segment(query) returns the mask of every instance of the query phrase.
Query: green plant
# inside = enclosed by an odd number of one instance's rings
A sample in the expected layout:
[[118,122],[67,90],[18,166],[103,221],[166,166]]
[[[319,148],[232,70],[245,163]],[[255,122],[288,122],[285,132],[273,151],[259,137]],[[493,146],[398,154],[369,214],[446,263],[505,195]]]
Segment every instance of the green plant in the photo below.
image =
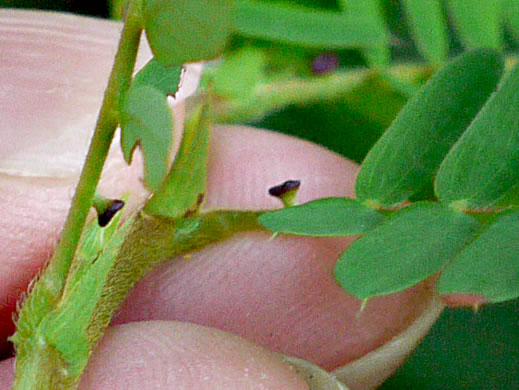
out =
[[[364,45],[367,58],[375,68],[385,65],[378,50],[387,43],[374,28],[359,33],[351,16],[325,11],[314,14],[303,8],[241,1],[232,4],[201,1],[175,2],[139,1],[131,2],[118,54],[96,132],[58,249],[48,268],[36,284],[19,315],[17,332],[13,339],[17,346],[18,388],[32,387],[37,381],[44,388],[75,386],[99,337],[128,290],[152,266],[175,255],[189,252],[244,230],[262,230],[256,219],[274,232],[325,235],[365,233],[340,260],[336,274],[343,287],[363,299],[403,289],[446,268],[438,286],[444,292],[470,292],[493,301],[517,297],[515,260],[516,246],[513,233],[517,226],[514,210],[517,179],[514,169],[517,147],[514,106],[517,69],[511,73],[491,99],[503,68],[499,55],[491,51],[478,51],[466,54],[442,70],[410,103],[367,157],[357,184],[358,201],[338,199],[315,202],[270,213],[242,211],[201,212],[200,206],[204,196],[209,123],[229,117],[234,110],[264,114],[277,106],[256,104],[253,88],[261,81],[279,82],[282,66],[301,66],[301,59],[288,57],[282,64],[264,41],[272,40],[301,47],[303,51]],[[93,204],[102,215],[111,204],[94,193],[112,135],[118,124],[123,128],[122,149],[128,162],[138,144],[145,154],[145,181],[154,194],[141,211],[120,225],[118,214],[104,229],[91,222],[83,232],[86,214]],[[176,91],[182,62],[213,58],[224,54],[223,65],[210,70],[188,119],[181,149],[171,168],[168,164],[170,116],[165,100]],[[296,89],[280,94],[283,104],[346,92],[363,80],[358,73],[346,72],[330,78],[308,76],[310,84],[294,83]],[[156,57],[131,81],[131,74],[141,29],[145,29]],[[277,31],[264,14],[287,20],[306,20],[310,25],[328,23],[335,29],[315,34],[294,27]],[[493,280],[487,278],[489,257],[483,248],[509,259],[511,266]],[[322,215],[344,215],[328,222],[328,229],[312,230],[314,208]],[[475,276],[462,272],[474,264],[465,264],[476,254],[481,260]],[[489,124],[500,123],[502,138],[488,132]],[[402,278],[383,278],[398,267]],[[177,39],[184,43],[182,48],[163,44]],[[434,182],[436,197],[420,196],[420,190],[430,194]],[[412,195],[416,204],[398,210]],[[481,149],[494,145],[492,156]],[[383,271],[376,281],[371,276],[376,270]],[[210,29],[210,41],[200,32]],[[265,73],[265,63],[277,71]],[[505,172],[505,176],[494,176],[494,172]],[[366,258],[374,258],[366,267]],[[463,286],[476,280],[477,285]],[[346,219],[352,226],[343,226]]]

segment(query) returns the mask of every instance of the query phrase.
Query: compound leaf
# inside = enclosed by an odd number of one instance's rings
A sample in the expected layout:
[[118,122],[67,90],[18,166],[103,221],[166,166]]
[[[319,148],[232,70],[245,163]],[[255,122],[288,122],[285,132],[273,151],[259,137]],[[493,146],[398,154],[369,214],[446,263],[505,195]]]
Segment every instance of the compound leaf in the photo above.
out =
[[519,212],[517,210],[497,218],[494,223],[488,226],[484,232],[466,248],[446,267],[441,276],[437,287],[440,294],[466,293],[479,295],[492,302],[499,302],[519,297]]
[[443,159],[451,147],[468,126],[496,86],[502,73],[503,65],[501,57],[492,50],[478,50],[461,55],[441,70],[409,101],[389,128],[369,152],[364,161],[356,183],[356,194],[358,199],[385,206],[392,206],[400,203],[427,186],[432,186],[434,176]]
[[362,233],[374,227],[385,219],[384,217],[375,210],[362,204],[354,199],[344,198],[325,198],[313,201],[297,206],[282,209],[266,213],[259,218],[258,222],[265,227],[273,232],[317,236],[328,236],[351,235]]
[[475,219],[463,213],[432,202],[420,202],[401,210],[354,242],[341,257],[335,268],[335,277],[344,289],[360,299],[365,299],[397,292],[410,287],[438,272],[451,259],[473,238],[480,225]]

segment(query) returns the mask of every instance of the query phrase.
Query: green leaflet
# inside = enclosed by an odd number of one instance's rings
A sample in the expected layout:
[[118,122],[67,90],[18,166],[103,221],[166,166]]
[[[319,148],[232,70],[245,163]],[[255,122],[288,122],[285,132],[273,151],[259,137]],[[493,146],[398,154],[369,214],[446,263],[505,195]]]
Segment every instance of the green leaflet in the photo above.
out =
[[132,83],[132,87],[143,86],[148,86],[156,89],[161,92],[166,96],[174,96],[178,90],[182,73],[182,67],[177,65],[168,67],[163,65],[153,57],[138,73],[137,73]]
[[362,204],[354,199],[344,198],[326,198],[313,201],[297,206],[282,209],[266,213],[259,218],[258,222],[268,229],[276,233],[285,233],[302,235],[321,236],[328,236],[351,235],[362,233],[373,228],[378,224],[384,220],[384,217],[375,210]]
[[184,127],[184,133],[180,148],[178,152],[173,165],[161,189],[156,192],[145,207],[146,212],[154,215],[174,218],[191,216],[198,213],[205,196],[207,173],[207,162],[210,136],[208,115],[209,103],[205,103],[197,109],[187,121]]
[[484,232],[455,258],[443,271],[437,286],[438,290],[441,294],[467,293],[481,296],[492,302],[499,302],[519,297],[519,211],[515,210],[502,216],[498,216],[494,222],[488,226]]
[[442,63],[447,59],[449,50],[448,37],[448,27],[443,12],[441,0],[403,0],[403,4],[407,15],[411,33],[419,51],[429,62],[436,63]]
[[505,20],[507,26],[513,34],[515,39],[519,41],[519,0],[503,0],[503,13]]
[[362,23],[362,26],[377,34],[380,38],[380,42],[374,43],[365,47],[362,51],[369,65],[376,67],[379,66],[386,66],[390,61],[390,41],[389,32],[385,24],[380,3],[380,0],[365,0],[361,1],[355,0],[338,0],[346,20],[357,20],[359,24]]
[[164,66],[181,65],[185,63],[216,58],[223,52],[231,33],[231,2],[227,0],[143,0],[143,6],[144,24],[147,37],[154,55]]
[[262,51],[254,48],[247,47],[230,53],[224,58],[223,63],[218,69],[214,77],[213,84],[213,90],[215,94],[233,99],[248,98],[252,93],[254,88],[261,79],[264,73],[265,59]]
[[158,189],[167,173],[170,150],[172,143],[173,122],[172,115],[166,100],[161,91],[149,86],[137,86],[130,87],[122,109],[120,122],[122,131],[121,138],[121,146],[125,160],[129,164],[131,163],[133,152],[137,145],[141,147],[144,155],[145,179],[146,186],[153,191]]
[[384,295],[400,291],[410,287],[438,272],[451,259],[473,238],[480,225],[475,219],[463,213],[433,202],[420,202],[401,210],[354,242],[341,257],[335,268],[335,277],[345,290],[360,299],[366,299],[376,296]]
[[449,203],[455,202],[457,206],[467,209],[478,209],[491,207],[508,198],[514,199],[511,192],[517,191],[519,177],[519,65],[508,73],[500,84],[497,92],[490,98],[469,128],[457,142],[446,157],[439,170],[435,185],[436,194],[442,202]]
[[453,20],[455,28],[464,44],[469,48],[488,48],[501,49],[503,42],[500,26],[501,12],[501,0],[446,0],[446,4],[449,10]]
[[501,58],[497,53],[487,50],[479,50],[463,54],[442,69],[409,101],[389,128],[369,152],[364,161],[356,183],[356,196],[360,200],[383,206],[394,206],[406,200],[411,196],[427,186],[432,186],[434,175],[448,151],[469,124],[495,87],[502,73],[503,65]]
[[234,1],[233,26],[236,33],[247,37],[257,38],[309,47],[334,49],[333,48],[369,47],[384,44],[385,38],[380,32],[370,28],[368,19],[352,15],[345,17],[342,13],[330,11],[319,11],[315,9],[288,4],[249,0]]

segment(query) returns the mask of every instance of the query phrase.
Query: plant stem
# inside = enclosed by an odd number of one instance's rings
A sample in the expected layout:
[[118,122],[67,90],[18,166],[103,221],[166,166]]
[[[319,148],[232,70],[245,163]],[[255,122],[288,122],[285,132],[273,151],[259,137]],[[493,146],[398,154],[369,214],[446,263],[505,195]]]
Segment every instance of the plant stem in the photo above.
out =
[[95,130],[81,174],[62,233],[57,249],[49,266],[50,270],[64,277],[67,273],[78,245],[79,239],[89,211],[92,204],[92,200],[116,129],[118,125],[118,113],[121,102],[129,87],[136,59],[142,28],[140,21],[140,1],[132,1],[129,7],[111,74],[100,111]]
[[39,327],[48,315],[52,316],[52,311],[56,309],[61,299],[68,272],[78,246],[79,241],[93,198],[118,122],[118,110],[129,87],[135,63],[142,30],[140,19],[141,0],[134,0],[130,5],[107,88],[97,122],[96,127],[63,230],[59,244],[48,266],[32,288],[19,313],[16,334],[10,339],[15,343],[17,351],[16,366],[16,376],[13,388],[19,390],[25,389],[38,390],[54,388],[75,389],[79,378],[65,368],[71,363],[63,360],[59,352],[49,345],[39,332]]

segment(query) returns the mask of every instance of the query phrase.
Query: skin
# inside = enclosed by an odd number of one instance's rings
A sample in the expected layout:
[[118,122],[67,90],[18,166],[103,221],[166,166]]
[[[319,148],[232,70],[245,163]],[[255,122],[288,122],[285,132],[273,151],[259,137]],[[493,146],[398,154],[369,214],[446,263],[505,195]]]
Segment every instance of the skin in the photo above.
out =
[[[431,295],[430,286],[425,283],[400,293],[371,300],[360,316],[360,302],[342,290],[333,279],[332,270],[339,255],[354,238],[301,238],[281,236],[270,242],[267,233],[240,234],[186,258],[175,259],[156,268],[137,285],[94,354],[81,388],[140,389],[154,388],[247,389],[306,389],[306,383],[271,351],[297,356],[331,370],[373,351],[407,328],[424,309]],[[113,23],[28,13],[15,15],[0,13],[0,32],[8,19],[17,26],[17,31],[33,36],[25,42],[13,32],[12,39],[0,41],[0,52],[22,48],[34,37],[44,39],[35,50],[40,54],[0,62],[19,78],[0,80],[11,89],[8,97],[0,96],[2,144],[17,146],[0,151],[0,224],[0,342],[0,390],[8,389],[13,377],[13,362],[7,338],[14,331],[11,318],[22,293],[53,252],[74,188],[84,149],[44,147],[44,140],[55,140],[57,130],[70,127],[77,133],[68,140],[73,143],[92,128],[115,48],[119,26]],[[302,185],[298,197],[300,203],[326,196],[354,196],[354,182],[359,166],[323,148],[298,139],[251,128],[217,126],[212,133],[206,208],[262,209],[280,207],[279,201],[268,196],[267,189],[288,179],[301,179]],[[133,197],[126,209],[136,209],[147,195],[142,185],[142,161],[137,154],[131,167],[127,167],[116,144],[107,164],[100,187],[101,193],[117,197],[130,189]],[[52,26],[53,31],[79,31],[97,42],[73,43],[88,46],[88,52],[81,52],[82,61],[74,67],[78,54],[63,48],[68,38],[45,39],[42,31],[27,32],[37,19]],[[32,147],[38,150],[37,162],[10,162],[13,150],[34,154]],[[176,120],[182,120],[182,106],[176,105]],[[61,155],[68,162],[54,168]],[[56,80],[67,84],[51,89]],[[23,128],[26,134],[20,138],[17,128]],[[27,74],[40,74],[27,82]],[[80,85],[86,74],[89,82]]]

